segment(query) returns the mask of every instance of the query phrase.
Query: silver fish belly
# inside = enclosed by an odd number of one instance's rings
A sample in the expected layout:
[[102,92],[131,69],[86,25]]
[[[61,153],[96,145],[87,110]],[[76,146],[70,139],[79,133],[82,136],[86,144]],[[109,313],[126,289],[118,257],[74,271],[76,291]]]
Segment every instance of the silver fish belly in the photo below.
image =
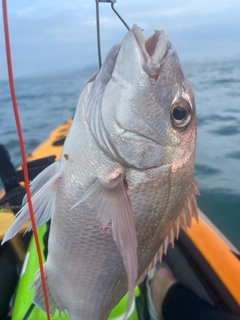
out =
[[[52,218],[49,240],[48,257],[44,266],[52,315],[58,309],[67,312],[71,320],[107,319],[110,311],[129,290],[128,308],[133,296],[133,291],[136,283],[140,282],[166,250],[168,244],[174,240],[182,226],[190,225],[192,216],[197,217],[197,209],[195,195],[199,191],[193,177],[196,136],[196,115],[193,91],[181,68],[176,51],[169,41],[164,31],[157,31],[146,41],[140,28],[135,25],[126,35],[122,42],[111,49],[100,71],[87,82],[81,92],[74,120],[64,145],[60,161],[51,165],[32,181],[31,190],[37,226]],[[14,236],[22,225],[29,219],[28,208],[26,203],[20,211],[14,223],[5,236],[4,242]],[[35,286],[34,303],[45,310],[42,290],[39,275],[32,284]]]

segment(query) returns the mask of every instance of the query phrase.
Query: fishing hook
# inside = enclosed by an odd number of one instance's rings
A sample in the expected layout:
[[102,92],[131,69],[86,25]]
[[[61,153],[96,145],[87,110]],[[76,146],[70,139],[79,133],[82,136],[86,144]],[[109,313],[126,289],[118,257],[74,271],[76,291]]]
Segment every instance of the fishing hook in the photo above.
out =
[[114,3],[116,3],[116,0],[96,0],[96,17],[97,35],[97,39],[98,55],[99,69],[101,68],[102,64],[101,50],[100,33],[100,28],[99,11],[99,3],[103,2],[107,3],[111,3],[111,7],[114,12],[127,29],[128,30],[130,29],[126,22],[124,20],[117,11],[114,6]]

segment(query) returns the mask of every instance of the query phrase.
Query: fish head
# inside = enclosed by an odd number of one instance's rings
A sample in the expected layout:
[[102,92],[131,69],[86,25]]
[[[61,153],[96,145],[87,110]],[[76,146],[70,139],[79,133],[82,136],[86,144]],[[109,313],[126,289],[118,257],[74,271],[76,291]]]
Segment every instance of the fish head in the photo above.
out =
[[[143,169],[155,167],[184,158],[194,157],[196,140],[196,118],[194,94],[190,84],[184,75],[176,52],[164,31],[156,31],[149,39],[145,40],[142,31],[138,26],[134,25],[132,29],[128,32],[122,42],[114,47],[109,53],[98,75],[92,80],[96,96],[96,88],[100,88],[97,95],[98,103],[94,100],[94,111],[88,112],[90,126],[99,146],[111,157],[127,166]],[[98,120],[93,122],[92,117],[93,112]]]

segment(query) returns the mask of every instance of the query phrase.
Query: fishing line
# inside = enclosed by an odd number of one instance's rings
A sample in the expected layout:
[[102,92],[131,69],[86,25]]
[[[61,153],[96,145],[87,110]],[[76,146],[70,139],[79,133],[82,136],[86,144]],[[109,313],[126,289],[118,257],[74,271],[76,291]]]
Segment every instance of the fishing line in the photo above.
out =
[[10,89],[13,108],[16,124],[19,140],[21,152],[22,159],[22,163],[24,174],[25,184],[28,202],[29,210],[32,226],[35,241],[37,252],[40,269],[41,278],[45,303],[46,307],[47,319],[50,320],[50,312],[47,291],[46,285],[43,265],[40,246],[38,236],[36,224],[34,216],[30,190],[26,158],[25,153],[24,142],[19,115],[15,91],[12,67],[11,55],[8,24],[7,7],[6,0],[2,0],[3,15],[5,40],[6,52],[7,63],[9,82]]
[[129,26],[128,25],[121,16],[116,9],[115,10],[114,3],[117,1],[115,0],[95,0],[96,2],[96,18],[97,36],[97,41],[98,55],[99,69],[100,69],[102,65],[101,48],[100,31],[100,26],[99,9],[99,3],[110,3],[113,11],[128,30],[130,30]]

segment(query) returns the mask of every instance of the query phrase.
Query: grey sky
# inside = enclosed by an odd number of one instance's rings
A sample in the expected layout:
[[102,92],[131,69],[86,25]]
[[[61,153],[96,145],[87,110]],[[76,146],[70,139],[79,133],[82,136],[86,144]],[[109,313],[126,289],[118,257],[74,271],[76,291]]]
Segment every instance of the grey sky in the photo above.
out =
[[[16,77],[46,74],[52,74],[63,71],[77,70],[97,63],[96,29],[95,24],[95,0],[43,0],[39,1],[25,0],[17,1],[8,1],[8,9],[12,54],[14,73]],[[240,0],[174,0],[170,1],[150,0],[117,0],[116,8],[131,27],[135,22],[145,30],[145,35],[149,36],[155,29],[165,29],[172,43],[177,50],[181,60],[215,60],[240,58]],[[113,44],[120,41],[126,32],[125,28],[112,11],[109,4],[100,4],[101,24],[102,51],[104,56]],[[3,24],[0,27],[0,79],[7,78]]]

